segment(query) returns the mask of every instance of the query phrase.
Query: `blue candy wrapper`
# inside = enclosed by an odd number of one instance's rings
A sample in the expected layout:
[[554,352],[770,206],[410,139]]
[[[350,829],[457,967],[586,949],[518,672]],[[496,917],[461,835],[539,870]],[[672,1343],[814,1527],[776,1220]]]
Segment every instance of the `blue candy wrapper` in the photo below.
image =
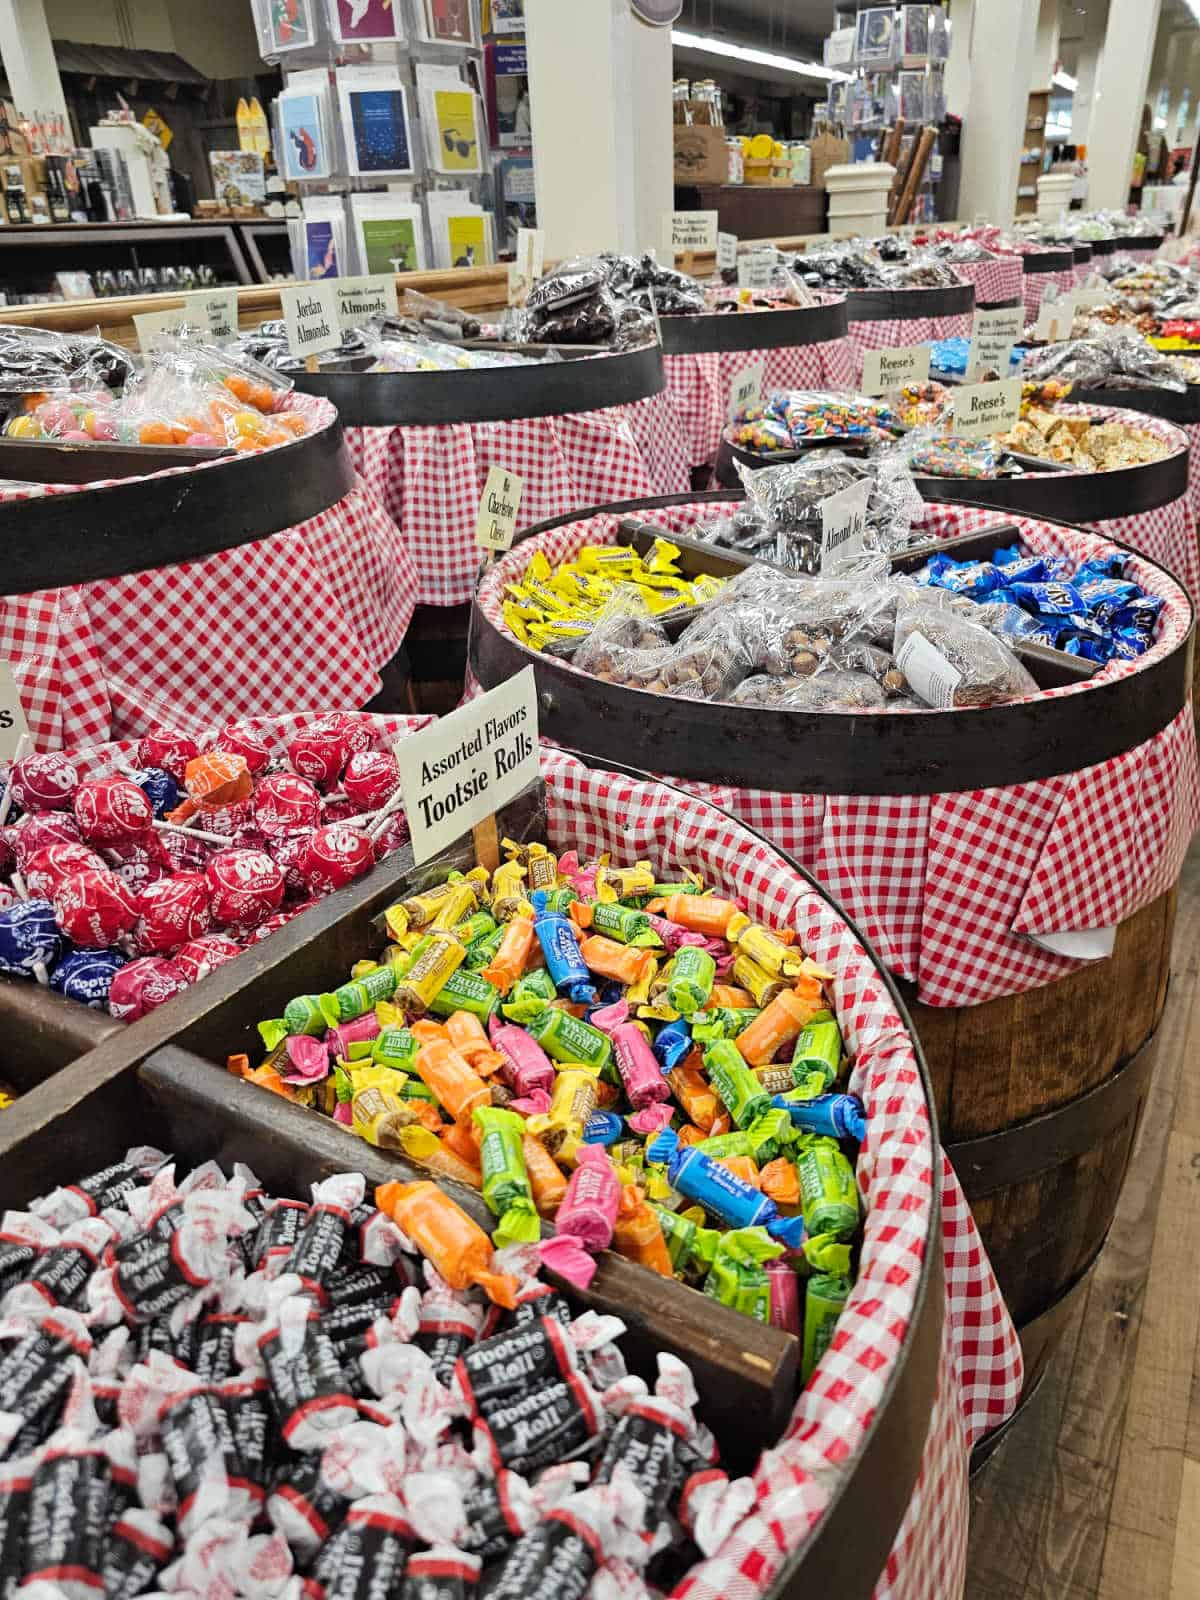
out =
[[597,996],[591,975],[581,953],[574,925],[567,917],[547,910],[545,891],[537,890],[530,897],[535,913],[535,930],[545,958],[547,970],[560,995],[575,1003],[595,1004]]
[[1008,585],[1014,600],[1025,608],[1042,616],[1065,616],[1084,613],[1086,608],[1083,598],[1073,586],[1059,581],[1025,583],[1015,582]]
[[115,950],[92,950],[78,949],[70,952],[61,960],[50,975],[50,987],[68,998],[97,1009],[104,1009],[107,1004],[109,992],[115,974],[127,963],[127,957]]
[[677,1021],[665,1024],[659,1031],[652,1045],[653,1052],[664,1074],[668,1074],[686,1058],[690,1051],[693,1043],[690,1025],[686,1019],[681,1018]]
[[772,1096],[772,1106],[786,1111],[794,1125],[806,1132],[839,1139],[848,1138],[861,1143],[866,1134],[866,1123],[863,1103],[857,1096],[842,1094],[827,1094],[807,1099],[793,1099],[786,1095]]

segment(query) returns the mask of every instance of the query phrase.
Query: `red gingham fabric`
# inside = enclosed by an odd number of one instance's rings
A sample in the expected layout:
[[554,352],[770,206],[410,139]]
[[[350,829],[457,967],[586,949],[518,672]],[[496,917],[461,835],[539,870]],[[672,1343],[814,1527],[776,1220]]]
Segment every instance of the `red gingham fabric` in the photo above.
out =
[[[1115,925],[1163,892],[1177,877],[1189,841],[1200,820],[1200,792],[1193,716],[1189,705],[1155,737],[1113,761],[1036,782],[981,791],[920,796],[830,796],[692,784],[682,786],[730,811],[777,843],[827,886],[895,974],[916,982],[921,1002],[958,1007],[1038,987],[1079,968],[1081,961],[1051,954],[1028,936]],[[605,514],[555,529],[505,555],[480,584],[479,605],[498,627],[503,584],[521,573],[537,547],[553,561],[569,558],[584,544],[611,541],[618,518]],[[1110,662],[1094,680],[1043,692],[1054,697],[1088,695],[1094,683],[1131,675],[1179,645],[1190,625],[1190,606],[1180,586],[1134,556],[1127,565],[1133,579],[1167,600],[1155,645],[1137,662]],[[1097,535],[1005,514],[1020,524],[1027,549],[1088,560],[1112,549]],[[926,533],[947,537],[994,523],[995,511],[931,504],[926,509]],[[671,534],[684,531],[712,509],[686,504],[645,513]]]
[[1070,268],[1041,273],[1025,271],[1023,277],[1023,295],[1026,318],[1028,322],[1036,321],[1043,296],[1048,285],[1053,284],[1062,292],[1069,292],[1074,286],[1076,281],[1074,266]]
[[[222,718],[286,711],[312,702],[360,705],[379,691],[378,671],[398,650],[416,602],[417,576],[396,529],[369,488],[358,482],[343,500],[295,528],[204,559],[80,586],[0,598],[0,654],[12,663],[35,748],[44,750],[137,733],[161,719],[192,730]],[[0,499],[32,499],[42,494],[83,493],[102,485],[0,485]],[[319,426],[327,426],[335,414],[327,402],[293,395]],[[168,471],[220,471],[222,461]]]
[[959,277],[974,284],[977,308],[986,309],[989,304],[1021,299],[1023,290],[1023,271],[1020,258],[1009,256],[992,256],[985,260],[952,263],[953,270]]
[[474,536],[480,498],[491,466],[508,468],[524,480],[519,525],[528,526],[578,508],[624,499],[686,492],[690,485],[688,447],[671,398],[665,393],[627,405],[557,416],[486,423],[346,429],[356,466],[397,525],[400,538],[418,573],[420,605],[451,606],[469,602],[481,558]]
[[863,371],[863,356],[866,351],[908,347],[951,337],[969,338],[972,332],[973,313],[964,313],[951,316],[923,317],[874,321],[850,321],[848,335],[854,356],[853,388],[861,386]]
[[961,1590],[966,1540],[966,1461],[973,1441],[1012,1412],[1023,1379],[1019,1346],[957,1179],[935,1144],[908,1036],[866,952],[843,920],[764,843],[703,802],[662,787],[587,768],[561,751],[542,750],[550,842],[631,859],[648,858],[661,870],[693,870],[744,900],[751,916],[795,928],[804,950],[833,971],[836,1010],[855,1062],[850,1087],[864,1098],[869,1124],[857,1171],[866,1212],[860,1274],[830,1347],[801,1395],[781,1440],[762,1457],[754,1475],[757,1503],[714,1555],[694,1568],[672,1593],[679,1600],[749,1600],[768,1589],[784,1560],[812,1535],[882,1403],[915,1307],[918,1276],[932,1222],[933,1183],[940,1185],[946,1284],[944,1322],[935,1405],[929,1422],[920,1476],[892,1551],[874,1591],[876,1600],[913,1600],[932,1594],[930,1574],[935,1572],[939,1598]]
[[[845,338],[807,345],[768,347],[733,352],[719,351],[664,356],[668,390],[686,434],[689,466],[702,467],[715,461],[726,422],[734,382],[746,367],[763,362],[763,395],[794,389],[846,389],[856,385],[851,353]],[[816,294],[821,305],[841,304],[846,296],[837,294]],[[771,315],[767,312],[729,315]]]

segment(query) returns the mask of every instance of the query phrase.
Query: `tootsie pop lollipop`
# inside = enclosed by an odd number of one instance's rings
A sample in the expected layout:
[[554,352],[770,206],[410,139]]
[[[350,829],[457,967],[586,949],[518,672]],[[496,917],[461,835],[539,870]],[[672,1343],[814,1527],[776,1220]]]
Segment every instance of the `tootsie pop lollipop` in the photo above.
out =
[[128,779],[110,778],[79,784],[73,798],[74,814],[84,839],[93,845],[112,845],[142,835],[154,820],[151,802],[143,791]]
[[60,753],[26,755],[13,765],[10,782],[14,801],[24,812],[43,811],[69,811],[79,781],[73,763]]

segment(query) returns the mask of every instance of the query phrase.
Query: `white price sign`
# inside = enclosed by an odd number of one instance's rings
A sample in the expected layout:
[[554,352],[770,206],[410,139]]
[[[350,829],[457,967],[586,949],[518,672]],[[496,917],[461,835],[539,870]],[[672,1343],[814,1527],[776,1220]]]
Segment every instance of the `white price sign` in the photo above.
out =
[[740,370],[734,377],[731,386],[727,414],[728,419],[733,419],[744,406],[756,403],[761,397],[765,365],[762,359]]
[[522,228],[517,231],[516,252],[516,262],[522,275],[532,283],[538,280],[543,275],[545,252],[545,234],[543,230]]
[[1073,293],[1042,300],[1035,328],[1035,338],[1053,342],[1070,338],[1075,312],[1075,297]]
[[510,548],[513,541],[524,481],[516,474],[494,465],[489,471],[478,512],[475,536],[476,544],[491,552],[503,552]]
[[896,654],[896,663],[917,696],[931,706],[941,709],[951,709],[954,704],[954,695],[963,675],[920,631],[913,631]]
[[719,271],[736,269],[738,256],[738,236],[728,232],[718,232],[716,243],[716,264]]
[[1024,324],[1024,307],[981,310],[975,313],[973,327],[973,356],[977,370],[995,369],[1003,376],[1007,376],[1013,348],[1021,336]]
[[670,240],[671,249],[673,253],[708,251],[715,251],[717,246],[718,226],[718,212],[714,210],[676,212],[668,213],[669,231],[665,228],[664,233]]
[[0,760],[10,760],[15,754],[21,742],[28,734],[27,724],[11,664],[0,661]]
[[280,294],[289,350],[295,356],[303,358],[336,348],[342,343],[337,292],[333,282],[314,282],[280,289]]
[[865,538],[867,505],[870,486],[869,480],[864,479],[823,500],[820,506],[822,527],[821,572],[833,569],[861,554]]
[[189,313],[186,307],[180,307],[173,310],[135,314],[133,318],[139,346],[143,353],[149,352],[163,336],[176,336],[184,325],[205,328],[205,319],[194,312]]
[[880,395],[894,386],[909,384],[923,384],[928,380],[930,361],[930,345],[918,345],[891,349],[865,351],[863,359],[863,378],[861,392],[868,395]]
[[360,324],[371,315],[396,315],[398,303],[394,274],[381,274],[330,280],[337,294],[339,326],[343,329]]
[[1023,385],[1021,378],[959,386],[953,393],[953,432],[965,438],[984,438],[1009,430],[1019,419]]
[[769,288],[775,265],[775,250],[771,248],[738,257],[737,264],[737,286],[756,290]]
[[203,329],[206,325],[211,336],[216,339],[237,337],[238,329],[238,290],[234,287],[192,292],[185,296],[185,308],[189,314],[188,320],[197,322]]
[[534,672],[531,665],[492,691],[482,695],[444,717],[422,733],[397,741],[393,748],[398,765],[415,862],[419,864],[436,855],[511,800],[539,776],[537,702]]

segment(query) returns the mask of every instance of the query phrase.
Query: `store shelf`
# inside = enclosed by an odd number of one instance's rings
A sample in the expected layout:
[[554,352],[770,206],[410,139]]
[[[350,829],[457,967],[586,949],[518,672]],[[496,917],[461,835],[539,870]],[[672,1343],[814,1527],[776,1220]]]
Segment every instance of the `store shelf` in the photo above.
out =
[[24,224],[0,227],[0,281],[10,293],[34,293],[53,284],[55,272],[66,270],[96,272],[205,265],[213,268],[219,281],[250,285],[255,281],[234,224],[167,220],[158,221],[41,225]]

